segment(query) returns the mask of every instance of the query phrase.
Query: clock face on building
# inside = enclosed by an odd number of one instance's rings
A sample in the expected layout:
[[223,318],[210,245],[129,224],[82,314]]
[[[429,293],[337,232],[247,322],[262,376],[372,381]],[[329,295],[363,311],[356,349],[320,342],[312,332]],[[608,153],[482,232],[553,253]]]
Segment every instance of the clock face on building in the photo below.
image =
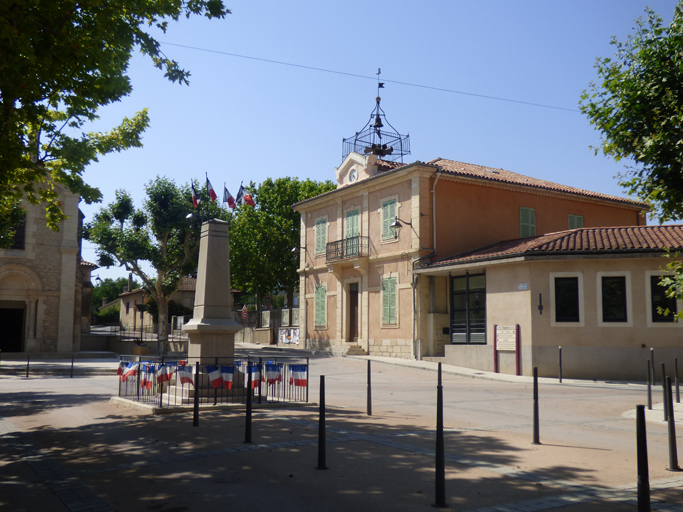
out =
[[357,177],[357,173],[356,169],[352,169],[350,172],[349,177],[349,181],[350,183],[354,183],[356,181]]

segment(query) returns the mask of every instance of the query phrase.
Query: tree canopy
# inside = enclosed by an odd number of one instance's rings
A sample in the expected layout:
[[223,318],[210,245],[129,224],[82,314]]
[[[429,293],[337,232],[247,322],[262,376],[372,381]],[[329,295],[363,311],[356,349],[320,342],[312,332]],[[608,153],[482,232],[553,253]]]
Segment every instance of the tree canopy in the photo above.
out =
[[[122,190],[116,191],[116,200],[100,210],[95,216],[93,222],[86,226],[84,237],[97,244],[98,264],[104,267],[119,265],[139,277],[147,291],[157,303],[159,322],[159,341],[166,344],[168,331],[168,301],[177,289],[182,277],[186,275],[196,275],[201,224],[198,219],[189,219],[188,214],[196,211],[193,205],[190,185],[177,186],[171,179],[158,177],[145,185],[146,199],[142,209],[137,209],[128,193]],[[221,218],[227,215],[215,202],[211,202],[204,187],[196,187],[199,191],[201,213],[207,218]],[[144,269],[143,261],[154,267],[155,275],[150,275]]]
[[[92,294],[92,302],[94,311],[103,304],[103,298],[106,303],[117,299],[120,294],[127,290],[128,283],[128,279],[122,277],[116,279],[106,278],[96,285],[94,286]],[[141,287],[141,283],[133,278],[132,286],[134,290]]]
[[127,71],[134,48],[151,58],[153,65],[162,70],[170,81],[187,85],[190,74],[161,51],[159,42],[150,34],[152,30],[166,31],[170,20],[177,21],[182,16],[200,15],[209,18],[222,18],[229,12],[220,0],[68,0],[50,1],[28,0],[7,0],[0,3],[0,156],[0,246],[12,243],[12,228],[20,219],[19,205],[23,196],[33,203],[44,203],[48,225],[55,230],[65,217],[59,201],[59,187],[80,195],[87,204],[100,200],[101,192],[85,183],[83,176],[84,169],[101,155],[143,145],[140,137],[149,124],[148,111],[142,110],[107,133],[82,133],[88,123],[98,118],[97,110],[128,95],[133,89]]
[[283,291],[287,294],[288,302],[291,308],[293,294],[299,283],[299,252],[292,253],[292,249],[300,245],[300,214],[290,207],[296,203],[334,189],[336,185],[330,181],[318,182],[308,179],[302,181],[296,178],[284,177],[275,179],[268,178],[257,187],[253,182],[247,187],[255,201],[257,207],[240,206],[232,217],[230,235],[231,287],[258,294],[257,300],[261,299],[263,295],[272,291]]
[[601,133],[602,141],[599,150],[616,160],[631,159],[636,163],[621,178],[620,183],[633,195],[648,203],[660,222],[683,219],[683,0],[675,8],[673,19],[668,27],[663,25],[662,18],[650,9],[646,9],[647,19],[638,19],[634,34],[623,43],[614,38],[610,42],[617,50],[613,58],[599,58],[595,64],[599,79],[597,83],[592,82],[581,98],[580,109]]

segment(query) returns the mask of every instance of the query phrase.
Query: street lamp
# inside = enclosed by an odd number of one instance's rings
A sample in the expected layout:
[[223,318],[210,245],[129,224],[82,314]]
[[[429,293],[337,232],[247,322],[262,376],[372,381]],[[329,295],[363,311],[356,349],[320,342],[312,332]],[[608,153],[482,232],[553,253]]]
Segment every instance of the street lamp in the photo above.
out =
[[394,222],[389,226],[394,230],[395,236],[395,238],[398,238],[400,229],[402,228],[402,225],[407,225],[412,227],[412,221],[408,221],[408,222],[403,221],[396,216]]

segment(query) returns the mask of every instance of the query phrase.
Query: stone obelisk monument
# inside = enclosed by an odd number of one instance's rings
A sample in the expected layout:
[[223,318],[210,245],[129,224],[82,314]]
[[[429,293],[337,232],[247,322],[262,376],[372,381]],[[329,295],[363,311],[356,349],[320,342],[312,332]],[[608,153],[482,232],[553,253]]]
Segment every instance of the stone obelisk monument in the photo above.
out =
[[233,303],[230,284],[229,241],[228,222],[216,219],[203,222],[201,233],[198,270],[193,317],[183,328],[189,335],[188,358],[234,357],[234,335],[242,326],[233,320]]

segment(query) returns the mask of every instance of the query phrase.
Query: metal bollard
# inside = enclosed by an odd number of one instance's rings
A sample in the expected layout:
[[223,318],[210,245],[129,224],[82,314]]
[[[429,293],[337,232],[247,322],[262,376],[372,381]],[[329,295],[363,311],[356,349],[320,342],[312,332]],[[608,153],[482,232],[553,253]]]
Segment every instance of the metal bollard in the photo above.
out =
[[651,348],[651,358],[650,358],[652,366],[652,370],[653,374],[652,375],[653,381],[653,385],[656,385],[656,373],[654,355],[654,350],[655,349]]
[[26,378],[29,378],[29,374],[30,360],[30,354],[27,354],[27,359],[26,374]]
[[371,362],[372,361],[368,360],[367,369],[367,415],[370,416],[372,415],[372,404],[371,381]]
[[437,407],[436,444],[435,463],[435,500],[434,507],[439,508],[444,508],[448,507],[445,496],[445,448],[443,428],[443,391],[442,380],[441,363],[438,363]]
[[562,348],[563,347],[559,346],[559,382],[562,383]]
[[646,431],[645,412],[643,405],[637,405],[637,413],[636,417],[637,429],[637,469],[638,475],[637,488],[638,512],[651,512],[649,476]]
[[676,403],[680,403],[680,392],[679,388],[678,369],[677,358],[678,357],[674,358],[675,370],[675,379],[676,399]]
[[246,400],[246,407],[245,430],[245,439],[244,443],[252,443],[252,364],[250,360],[247,366],[248,374],[247,378],[248,380]]
[[647,384],[648,410],[652,410],[652,376],[651,361],[646,359],[647,365]]
[[199,361],[197,361],[196,366],[194,384],[194,392],[193,423],[193,427],[198,427],[199,417]]
[[663,400],[663,413],[664,421],[668,421],[667,393],[666,384],[666,378],[665,365],[666,364],[662,363],[662,378]]
[[320,394],[319,417],[319,424],[318,455],[318,465],[316,469],[323,470],[328,469],[326,465],[326,450],[325,427],[325,379],[324,375],[320,375]]
[[70,378],[73,378],[74,364],[74,356],[72,352],[71,370],[70,373]]
[[667,389],[667,402],[665,405],[668,409],[668,429],[669,451],[669,466],[668,471],[682,471],[678,464],[675,427],[675,423],[673,405],[672,387],[671,378],[667,376],[667,381],[666,385]]
[[533,440],[532,444],[540,444],[539,423],[539,407],[538,384],[538,368],[534,366],[533,371]]

